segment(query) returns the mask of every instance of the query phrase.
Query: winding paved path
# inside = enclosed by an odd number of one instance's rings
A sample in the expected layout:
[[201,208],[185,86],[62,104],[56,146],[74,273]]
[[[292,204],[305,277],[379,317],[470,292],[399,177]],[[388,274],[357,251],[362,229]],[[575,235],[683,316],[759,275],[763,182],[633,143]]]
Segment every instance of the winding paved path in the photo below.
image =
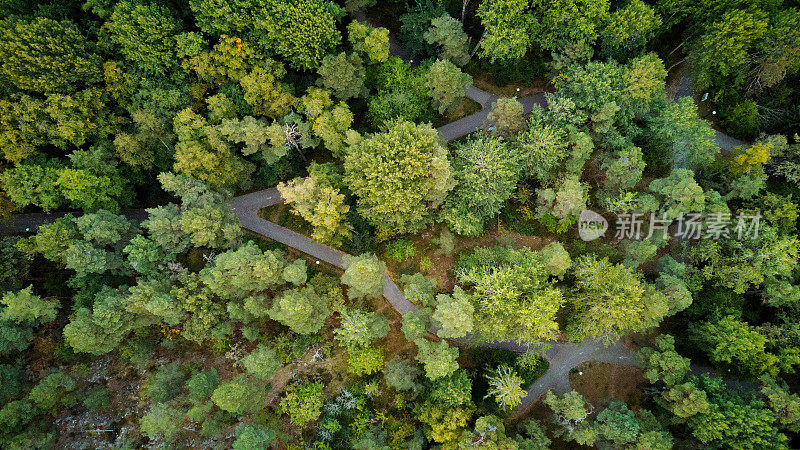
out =
[[[519,406],[511,413],[511,417],[519,417],[548,390],[569,391],[569,370],[584,362],[591,361],[610,362],[631,365],[639,364],[634,354],[620,343],[607,347],[595,340],[587,340],[580,344],[551,342],[545,357],[549,364],[549,370],[528,388],[528,393]],[[230,205],[244,228],[301,251],[337,267],[342,267],[342,258],[345,253],[318,243],[305,236],[259,217],[259,209],[284,202],[276,187],[231,198]],[[487,125],[486,119],[492,105],[499,97],[471,86],[465,94],[483,106],[481,111],[441,127],[437,130],[443,141],[451,141]],[[52,221],[66,213],[40,214],[16,214],[12,218],[0,219],[0,234],[34,233],[42,224]],[[400,314],[416,311],[416,306],[406,299],[400,289],[388,275],[385,275],[384,296]],[[528,113],[535,104],[546,106],[544,95],[539,94],[519,99]],[[717,131],[716,141],[721,148],[728,149],[744,143]],[[503,348],[523,353],[528,350],[526,345],[513,342],[482,344],[492,348]],[[677,96],[691,95],[691,83],[681,78]],[[145,210],[133,210],[125,213],[130,219],[140,221],[147,217]],[[407,57],[402,48],[392,41],[390,48],[392,53],[402,57]],[[354,14],[357,20],[366,20],[362,15]]]

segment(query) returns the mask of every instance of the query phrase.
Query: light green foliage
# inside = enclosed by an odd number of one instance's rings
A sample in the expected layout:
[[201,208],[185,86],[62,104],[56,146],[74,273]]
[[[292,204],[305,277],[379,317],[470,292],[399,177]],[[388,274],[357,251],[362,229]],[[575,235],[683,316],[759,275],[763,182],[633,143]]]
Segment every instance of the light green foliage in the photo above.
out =
[[493,63],[497,61],[505,61],[521,59],[533,42],[532,32],[535,25],[535,20],[529,9],[530,2],[526,0],[486,0],[481,2],[476,13],[479,18],[485,30],[481,40],[479,53],[482,57],[487,58]]
[[298,0],[289,2],[276,0],[267,0],[266,16],[257,26],[266,33],[261,38],[264,44],[288,61],[293,68],[300,70],[309,70],[317,67],[325,55],[331,52],[341,41],[341,35],[337,27],[337,23],[345,13],[344,9],[333,2],[326,0]]
[[297,259],[285,267],[282,274],[283,280],[296,286],[299,286],[307,282],[307,268],[305,260],[301,259]]
[[302,426],[309,422],[317,419],[321,413],[324,399],[323,392],[323,386],[321,382],[296,382],[287,388],[286,395],[280,402],[280,406],[283,411],[288,414],[292,423],[298,426]]
[[19,17],[6,17],[0,24],[0,75],[19,89],[47,93],[68,93],[85,86],[94,84],[100,81],[102,72],[100,57],[91,51],[91,45],[73,22],[66,20],[57,21],[49,18],[41,17],[26,19]]
[[705,199],[702,188],[697,183],[694,178],[694,172],[687,169],[674,169],[668,177],[655,180],[651,182],[649,187],[651,191],[662,196],[662,209],[668,218],[676,218],[682,214],[686,214],[694,212],[699,213],[703,212],[705,204]]
[[210,126],[205,118],[188,108],[177,114],[174,119],[174,129],[178,139],[175,149],[175,159],[174,170],[215,185],[230,186],[242,183],[253,170],[252,164],[235,155],[232,148],[222,138],[220,131],[215,127]]
[[155,373],[150,373],[142,387],[145,397],[149,399],[152,403],[166,403],[175,398],[179,392],[185,376],[180,368],[177,360],[172,362],[158,367]]
[[637,147],[628,147],[619,150],[613,157],[606,161],[601,167],[605,171],[604,188],[617,192],[631,190],[641,180],[645,167],[645,163],[641,149]]
[[274,349],[264,344],[262,344],[242,359],[241,362],[248,372],[253,375],[262,379],[267,380],[271,378],[277,371],[282,366],[281,361]]
[[800,428],[800,396],[795,393],[791,393],[786,383],[781,380],[765,376],[760,377],[762,384],[761,393],[767,398],[770,409],[776,414],[778,422],[782,428],[796,433]]
[[240,415],[247,412],[254,412],[264,408],[265,390],[262,385],[243,376],[239,376],[220,385],[214,390],[211,397],[214,402],[220,409]]
[[295,179],[287,183],[278,183],[278,189],[286,202],[292,205],[292,211],[310,223],[314,228],[311,237],[320,242],[335,245],[340,245],[345,237],[349,236],[350,232],[345,218],[350,208],[345,202],[345,196],[327,180],[319,176],[312,175],[304,179]]
[[124,295],[118,291],[105,287],[96,296],[93,309],[81,308],[77,310],[73,319],[64,327],[63,332],[66,341],[75,351],[91,353],[97,355],[104,354],[116,348],[133,327],[137,325],[130,313],[126,313]]
[[758,375],[765,373],[776,375],[779,370],[777,357],[766,351],[767,338],[760,333],[758,329],[738,319],[734,316],[728,315],[715,322],[706,322],[690,325],[690,332],[692,339],[702,350],[706,351],[712,361],[720,363],[733,364],[743,372]]
[[545,246],[541,250],[541,256],[543,260],[545,270],[549,276],[554,276],[560,279],[564,276],[571,265],[572,261],[568,253],[560,242],[555,241]]
[[498,449],[517,449],[516,442],[511,438],[506,435],[505,427],[501,418],[493,415],[486,415],[478,418],[475,422],[474,431],[466,430],[462,432],[459,444],[459,448],[475,448]]
[[537,419],[531,418],[527,418],[519,427],[520,433],[516,437],[517,442],[521,450],[542,450],[550,448],[551,441],[546,434],[542,425]]
[[200,247],[204,246],[219,249],[232,248],[238,243],[242,233],[237,217],[227,206],[207,207],[190,209],[183,213],[180,219],[180,228],[189,235],[191,243],[195,246]]
[[470,57],[468,50],[468,37],[464,31],[461,22],[446,14],[441,16],[432,20],[430,29],[424,33],[425,41],[430,45],[436,46],[439,51],[439,58],[448,60],[456,65],[461,66],[465,64],[469,61]]
[[175,50],[175,36],[182,28],[180,21],[168,8],[162,5],[146,3],[135,0],[124,0],[115,5],[112,13],[102,27],[108,34],[110,40],[127,60],[132,61],[147,71],[157,75],[161,75],[174,66],[176,57]]
[[334,334],[339,342],[348,349],[353,350],[369,346],[372,340],[378,338],[383,338],[388,332],[388,321],[385,316],[375,312],[368,312],[358,309],[342,311],[340,315],[341,321],[340,327],[334,330]]
[[308,334],[315,333],[321,329],[324,324],[325,319],[330,313],[329,299],[325,296],[321,295],[312,287],[304,287],[291,289],[284,292],[274,300],[272,307],[269,311],[269,317],[288,326],[294,331],[301,334]]
[[768,192],[762,199],[764,219],[771,225],[777,229],[785,233],[790,233],[794,230],[796,222],[800,213],[800,208],[797,204],[793,202],[790,196],[783,196]]
[[633,413],[624,402],[618,401],[613,401],[597,415],[596,425],[598,428],[598,433],[618,446],[634,443],[641,429],[639,422]]
[[708,29],[695,43],[691,50],[692,66],[695,73],[695,83],[698,90],[706,89],[717,82],[734,75],[734,82],[743,82],[741,73],[740,69],[744,67],[748,59],[748,51],[753,44],[764,36],[768,29],[769,25],[766,15],[763,11],[756,9],[746,11],[734,9],[727,12],[711,24]]
[[387,60],[389,56],[389,30],[385,28],[373,28],[372,26],[353,20],[347,27],[348,35],[348,39],[354,51],[362,55],[369,61],[375,63],[383,62]]
[[719,150],[714,140],[715,133],[708,122],[702,119],[698,115],[696,106],[690,97],[682,97],[674,101],[665,103],[652,114],[647,118],[653,145],[664,148],[671,157],[676,168],[692,168],[704,166],[713,160]]
[[465,286],[472,287],[471,297],[475,303],[474,324],[476,335],[482,340],[490,342],[501,340],[513,340],[533,342],[541,342],[554,338],[558,332],[558,325],[554,318],[564,301],[561,292],[550,284],[540,255],[527,248],[516,250],[504,247],[478,248],[472,253],[460,257],[456,270],[457,279]]
[[220,379],[217,369],[211,368],[196,373],[189,378],[186,382],[186,386],[189,398],[194,404],[201,404],[210,398],[214,391],[219,386]]
[[566,156],[568,151],[568,138],[564,130],[557,126],[550,124],[540,108],[531,112],[528,130],[518,135],[516,139],[516,144],[524,157],[527,170],[536,178],[543,182],[552,180],[555,176],[560,163]]
[[[7,169],[0,173],[0,181],[4,191],[15,205],[23,208],[29,205],[39,206],[46,212],[59,207],[66,201],[58,188],[58,180],[63,167],[57,159],[49,159],[39,163],[35,158],[29,158],[24,162]],[[8,159],[12,159],[9,155],[5,155]]]
[[287,264],[281,254],[276,251],[269,251],[263,252],[251,241],[235,250],[231,250],[215,256],[212,262],[205,267],[200,273],[201,279],[212,291],[221,298],[227,300],[242,299],[251,294],[274,286],[283,284],[282,274]]
[[235,435],[236,439],[232,445],[233,450],[266,450],[273,442],[276,438],[276,432],[266,426],[259,424],[241,424],[236,427]]
[[366,75],[361,58],[357,55],[353,54],[349,55],[343,52],[336,55],[329,55],[324,58],[318,70],[321,79],[319,82],[324,88],[332,91],[336,97],[342,100],[347,100],[354,97],[363,97],[368,91],[364,84],[364,80]]
[[442,338],[460,338],[465,336],[474,329],[473,316],[474,308],[471,297],[458,286],[455,286],[452,295],[440,294],[436,296],[436,309],[431,317],[442,327],[437,331],[437,335]]
[[453,174],[457,184],[446,200],[440,217],[457,233],[470,236],[478,235],[483,231],[484,223],[499,214],[500,210],[516,189],[517,181],[521,172],[521,158],[517,151],[500,139],[487,134],[480,134],[479,136],[455,146],[452,160]]
[[262,159],[268,164],[273,164],[286,155],[289,149],[287,145],[273,145],[273,138],[271,134],[274,125],[267,125],[267,121],[254,118],[251,116],[246,116],[242,119],[235,118],[227,119],[223,119],[219,129],[220,133],[229,141],[233,143],[241,143],[245,145],[241,150],[242,154],[246,156],[254,154],[258,152]]
[[350,142],[351,137],[355,138],[354,131],[350,130],[354,117],[346,103],[341,101],[335,104],[331,97],[331,91],[319,88],[311,87],[306,95],[300,99],[301,109],[307,117],[314,135],[322,139],[325,145],[335,156],[340,157],[344,155]]
[[548,390],[544,398],[544,402],[553,412],[555,421],[562,426],[561,433],[565,435],[565,440],[573,440],[582,445],[592,445],[595,441],[597,437],[597,429],[591,426],[586,420],[588,416],[593,410],[592,405],[587,402],[580,393],[574,390],[559,396]]
[[684,310],[691,305],[693,300],[692,295],[687,286],[682,280],[675,276],[670,274],[661,274],[657,280],[656,285],[662,293],[667,296],[669,303],[669,316]]
[[384,364],[384,358],[382,350],[378,347],[372,346],[367,346],[352,350],[348,350],[348,372],[357,376],[369,375],[380,371]]
[[727,448],[787,448],[788,438],[778,430],[775,415],[759,397],[741,395],[727,388],[722,379],[703,375],[698,380],[699,387],[708,394],[708,411],[691,417],[688,423],[695,437],[706,445]]
[[169,441],[181,430],[185,417],[184,412],[165,403],[155,403],[141,419],[140,424],[140,429],[145,436],[152,437],[156,437],[162,435]]
[[647,4],[640,0],[632,0],[623,6],[618,8],[608,15],[599,34],[604,53],[619,59],[634,54],[642,49],[655,34],[662,23],[660,16]]
[[558,219],[566,219],[577,215],[587,208],[588,186],[580,181],[578,177],[574,176],[566,176],[552,188],[541,188],[536,190],[537,198],[537,215],[541,216],[549,214]]
[[52,322],[55,319],[60,302],[56,299],[43,299],[38,296],[33,294],[33,286],[31,285],[15,293],[10,291],[5,293],[0,301],[5,307],[0,314],[4,320],[13,320],[17,322],[42,323]]
[[472,77],[464,73],[456,66],[448,60],[437,59],[431,66],[429,70],[426,85],[430,96],[433,100],[433,106],[437,108],[440,114],[444,114],[448,110],[457,105],[459,101],[465,97],[466,90],[472,83]]
[[582,42],[592,43],[599,33],[598,24],[603,22],[608,13],[610,2],[602,0],[566,0],[548,1],[536,0],[532,2],[534,23],[533,27],[535,35],[534,40],[538,45],[547,50],[557,51],[575,42]]
[[575,341],[581,341],[587,337],[594,337],[608,344],[618,340],[625,332],[644,329],[653,321],[658,322],[661,317],[649,317],[646,294],[651,288],[640,281],[635,272],[625,266],[612,264],[606,259],[597,259],[593,254],[582,257],[576,261],[574,271],[576,278],[576,292],[570,299],[575,311],[567,331]]
[[457,347],[451,347],[446,341],[442,340],[436,343],[424,339],[420,339],[415,342],[418,347],[417,360],[424,365],[426,377],[431,380],[447,376],[459,369],[459,365],[456,359],[458,357],[459,351]]
[[508,366],[502,365],[492,372],[485,375],[489,384],[489,388],[486,397],[493,396],[502,409],[510,410],[519,405],[527,393],[522,387],[524,380],[512,369]]
[[286,115],[297,100],[291,94],[288,87],[281,82],[286,72],[282,64],[272,60],[266,60],[258,66],[253,68],[251,72],[241,77],[240,82],[244,92],[243,98],[251,107],[253,113],[274,118]]
[[498,134],[506,138],[513,136],[525,130],[526,126],[524,115],[524,109],[522,103],[515,97],[510,98],[500,98],[492,104],[491,110],[487,116],[487,120],[494,125]]
[[424,339],[425,334],[431,326],[431,312],[430,308],[420,308],[415,311],[410,311],[403,314],[401,329],[408,341],[415,342]]
[[644,376],[652,383],[662,381],[668,386],[672,386],[677,384],[684,380],[690,369],[689,365],[690,360],[679,355],[676,351],[674,345],[674,337],[670,335],[661,335],[656,340],[656,344],[655,348],[642,348],[639,353],[643,361],[645,370]]
[[414,389],[419,386],[416,381],[422,374],[422,370],[416,365],[411,363],[398,356],[386,363],[384,370],[384,377],[388,386],[400,391],[406,391]]
[[36,413],[34,405],[27,399],[12,401],[4,405],[0,411],[0,426],[4,430],[16,430],[30,422]]
[[417,304],[421,304],[425,306],[432,306],[436,292],[436,282],[420,273],[416,273],[413,275],[405,274],[401,275],[401,281],[403,288],[403,292],[406,298],[412,302]]
[[55,413],[58,406],[68,404],[75,401],[74,397],[69,394],[76,389],[77,383],[68,375],[62,372],[58,371],[50,374],[45,377],[36,384],[27,395],[27,399],[31,400],[36,404],[38,408],[44,412]]
[[345,268],[345,272],[342,276],[342,283],[348,286],[348,297],[352,299],[358,298],[377,297],[383,294],[384,279],[386,270],[386,265],[373,254],[363,254],[358,256],[346,255],[343,258],[343,264]]

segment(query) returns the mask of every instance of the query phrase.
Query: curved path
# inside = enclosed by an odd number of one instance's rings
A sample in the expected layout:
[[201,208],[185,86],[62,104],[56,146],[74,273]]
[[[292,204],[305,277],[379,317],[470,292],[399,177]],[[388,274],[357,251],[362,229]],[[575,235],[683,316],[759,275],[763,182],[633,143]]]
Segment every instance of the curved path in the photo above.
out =
[[[640,364],[633,353],[619,342],[607,348],[595,340],[587,340],[579,344],[551,342],[545,357],[549,364],[548,371],[528,388],[528,393],[519,406],[511,413],[511,417],[519,417],[548,390],[561,391],[570,391],[568,374],[571,369],[586,361],[596,361],[635,365]],[[229,203],[244,228],[301,251],[337,267],[342,268],[343,252],[320,244],[305,236],[259,217],[259,209],[284,202],[276,187],[233,197]],[[483,106],[481,111],[436,129],[443,141],[450,141],[466,135],[487,125],[487,117],[492,105],[499,97],[471,86],[465,94]],[[0,234],[34,233],[40,226],[66,213],[48,214],[21,214],[0,220]],[[416,311],[416,306],[406,299],[400,289],[388,275],[385,275],[384,296],[400,314]],[[483,347],[502,348],[519,352],[528,352],[528,346],[515,342],[483,343]],[[546,106],[544,95],[538,94],[519,99],[527,113],[536,105]],[[718,132],[715,139],[720,148],[727,149],[744,143]],[[130,219],[140,221],[147,217],[145,210],[133,210],[125,213]],[[691,95],[691,84],[682,77],[678,96]],[[402,48],[392,41],[390,48],[392,53],[402,57],[407,57]],[[357,20],[366,20],[362,15],[354,14]]]

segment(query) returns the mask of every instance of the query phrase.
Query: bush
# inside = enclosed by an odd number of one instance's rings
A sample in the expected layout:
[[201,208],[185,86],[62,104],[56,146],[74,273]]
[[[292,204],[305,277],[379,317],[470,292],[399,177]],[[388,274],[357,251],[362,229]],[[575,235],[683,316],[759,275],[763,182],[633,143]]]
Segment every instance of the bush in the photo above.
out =
[[307,423],[317,419],[321,413],[323,402],[323,386],[321,382],[297,382],[289,387],[286,392],[286,396],[280,401],[280,406],[284,413],[288,414],[292,423],[298,426],[302,426]]
[[76,389],[76,382],[66,374],[62,372],[53,372],[43,379],[32,389],[28,395],[28,399],[32,400],[41,410],[54,413],[58,405],[74,403],[75,399],[71,393]]
[[414,257],[416,250],[412,242],[405,239],[397,239],[399,240],[386,244],[384,256],[391,260],[398,262]]
[[219,384],[220,378],[216,369],[212,368],[193,374],[186,382],[186,387],[189,392],[189,398],[193,403],[198,404],[208,399],[212,394]]
[[377,372],[383,367],[384,357],[380,348],[369,346],[370,347],[358,348],[348,351],[348,372],[358,376],[373,374]]
[[262,379],[267,380],[274,376],[277,371],[282,365],[280,359],[274,349],[266,345],[261,344],[254,351],[242,359],[242,363],[248,372],[253,375]]
[[166,440],[170,440],[177,434],[182,427],[185,416],[183,412],[164,403],[154,403],[151,407],[147,414],[142,417],[140,423],[140,430],[144,435],[152,438],[162,434]]
[[266,391],[263,386],[259,383],[254,382],[243,376],[224,383],[215,389],[212,395],[212,399],[220,409],[237,414],[242,414],[246,412],[253,412],[263,408]]
[[96,386],[88,391],[83,401],[84,406],[94,411],[99,411],[108,408],[110,404],[111,391],[102,386]]
[[759,116],[757,103],[751,100],[746,100],[736,104],[729,108],[724,108],[721,112],[722,120],[723,124],[730,133],[738,137],[748,139],[754,138],[757,134],[761,126],[761,122]]
[[232,446],[233,450],[256,450],[267,449],[271,443],[275,440],[276,436],[275,431],[263,425],[257,424],[246,425],[241,424],[236,427],[236,438]]
[[168,402],[177,396],[180,390],[184,376],[177,361],[159,367],[157,372],[149,376],[143,387],[145,395],[154,403],[161,402]]

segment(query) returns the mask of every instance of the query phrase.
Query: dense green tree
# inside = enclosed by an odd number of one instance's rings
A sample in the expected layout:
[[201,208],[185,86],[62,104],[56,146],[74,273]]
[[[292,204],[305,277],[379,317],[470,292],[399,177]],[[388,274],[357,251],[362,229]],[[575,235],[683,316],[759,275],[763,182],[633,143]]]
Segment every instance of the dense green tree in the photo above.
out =
[[341,344],[352,351],[358,348],[364,348],[370,345],[372,340],[385,337],[389,330],[388,321],[384,315],[374,312],[368,312],[358,309],[346,310],[340,312],[341,325],[333,331],[337,339]]
[[263,409],[266,391],[262,385],[243,376],[229,380],[219,385],[213,392],[212,399],[217,406],[221,409],[239,415],[248,412],[254,412]]
[[314,288],[308,286],[303,288],[296,288],[285,291],[275,299],[269,313],[269,317],[290,327],[295,333],[306,334],[315,333],[321,329],[327,316],[330,314],[328,298],[316,292]]
[[523,450],[542,450],[550,447],[551,441],[547,435],[541,423],[537,419],[529,418],[520,424],[519,430],[520,434],[517,434],[516,439],[520,449]]
[[458,347],[452,347],[444,340],[435,343],[424,339],[415,341],[418,347],[417,360],[421,362],[424,366],[426,377],[431,380],[435,380],[441,377],[445,377],[458,370],[459,366],[457,359],[459,352]]
[[572,261],[569,254],[561,243],[555,241],[548,244],[541,249],[541,254],[544,264],[544,268],[547,272],[549,276],[554,276],[560,279],[566,274],[571,265]]
[[15,293],[10,291],[5,293],[0,301],[5,307],[0,314],[1,317],[6,320],[13,320],[17,322],[40,323],[46,323],[54,320],[56,316],[59,303],[58,299],[43,299],[38,296],[33,294],[33,286],[31,285]]
[[358,55],[342,52],[337,55],[329,55],[324,58],[318,70],[318,72],[321,78],[319,82],[324,88],[332,91],[336,97],[342,100],[347,100],[354,97],[363,97],[368,91],[364,84],[364,80],[366,75],[363,63],[361,59]]
[[213,260],[200,272],[201,279],[213,292],[221,298],[227,300],[242,299],[251,294],[265,290],[285,283],[282,275],[287,263],[281,254],[276,251],[270,251],[262,252],[252,241],[238,248],[216,255]]
[[19,89],[47,93],[67,93],[98,83],[102,76],[102,59],[92,51],[92,46],[74,23],[68,20],[59,21],[44,17],[25,18],[18,16],[9,16],[0,22],[0,75]]
[[455,286],[452,295],[440,294],[436,296],[436,309],[431,317],[442,327],[437,331],[437,335],[442,338],[460,338],[465,336],[472,331],[474,327],[473,318],[474,307],[469,295],[462,290],[459,286]]
[[479,43],[480,56],[487,58],[492,62],[498,61],[502,62],[520,59],[524,56],[533,41],[533,32],[535,25],[535,19],[529,8],[530,4],[529,0],[485,0],[480,3],[477,12],[485,31]]
[[571,0],[543,1],[537,0],[532,2],[532,9],[534,40],[544,49],[554,51],[560,50],[572,43],[581,41],[592,43],[597,37],[599,32],[598,25],[603,22],[608,14],[610,2],[603,0]]
[[429,94],[433,100],[433,104],[441,114],[457,105],[459,101],[465,97],[466,90],[472,83],[472,77],[464,73],[456,66],[448,60],[437,59],[430,67],[426,84]]
[[383,294],[384,279],[386,270],[386,265],[373,254],[364,254],[357,256],[345,255],[343,259],[343,264],[345,268],[345,272],[342,276],[342,283],[348,286],[348,295],[351,299],[358,298],[377,297]]
[[510,410],[519,405],[527,393],[522,387],[524,380],[512,369],[508,366],[502,365],[492,372],[486,375],[489,387],[486,397],[493,396],[502,409]]
[[574,390],[559,396],[549,391],[545,394],[544,402],[553,412],[555,422],[562,427],[562,432],[567,440],[573,440],[582,445],[593,445],[597,437],[597,429],[593,427],[588,423],[587,418],[593,411],[593,406],[587,402],[581,394]]
[[231,446],[235,450],[266,450],[275,440],[277,436],[276,432],[264,425],[258,424],[241,424],[236,427],[235,435],[236,439]]
[[384,371],[384,377],[388,386],[400,391],[406,391],[411,390],[418,386],[416,380],[423,374],[417,365],[410,363],[398,356],[387,362]]
[[286,183],[280,183],[277,188],[286,202],[292,205],[292,211],[300,216],[314,226],[311,237],[320,242],[335,245],[340,245],[345,237],[350,235],[349,225],[346,221],[346,215],[350,208],[345,202],[345,198],[343,194],[326,180],[312,175],[304,179],[296,179]]
[[287,388],[286,394],[280,403],[281,409],[289,415],[292,423],[298,426],[303,426],[308,422],[317,419],[321,413],[324,399],[323,390],[323,386],[321,382],[296,382]]
[[243,98],[251,108],[253,113],[275,118],[280,117],[288,113],[295,102],[295,98],[290,94],[290,88],[281,81],[286,72],[282,64],[272,60],[265,60],[247,74],[241,77],[240,81],[243,91]]
[[508,138],[517,134],[525,130],[526,124],[524,117],[524,108],[522,104],[515,96],[511,98],[500,98],[493,103],[487,119],[495,128],[499,135]]
[[457,185],[446,200],[441,213],[441,218],[457,233],[470,236],[478,235],[483,231],[484,223],[497,215],[504,204],[514,192],[521,169],[519,156],[510,146],[503,141],[486,134],[480,135],[455,146],[452,160],[453,174]]
[[517,250],[503,247],[477,248],[474,252],[460,257],[456,270],[457,278],[462,285],[472,288],[471,297],[475,305],[473,321],[476,335],[479,339],[490,342],[501,340],[512,340],[532,342],[542,342],[554,338],[558,331],[558,325],[554,318],[564,301],[560,290],[553,287],[547,280],[548,274],[545,270],[541,255],[526,248]]
[[670,335],[661,335],[656,339],[655,348],[642,348],[639,353],[643,361],[645,370],[645,376],[652,384],[662,380],[667,386],[672,386],[677,384],[684,380],[689,371],[689,359],[681,356],[676,352],[674,345],[674,338]]
[[55,371],[40,380],[31,390],[26,397],[35,403],[42,411],[50,413],[55,413],[58,406],[75,402],[75,397],[70,395],[77,387],[76,381],[66,373],[59,371]]
[[661,26],[662,22],[660,17],[652,7],[640,0],[633,0],[616,9],[608,15],[600,31],[600,39],[603,53],[619,59],[623,59],[643,49],[650,39],[654,36]]
[[401,275],[401,282],[403,286],[403,292],[406,298],[412,302],[417,304],[421,304],[425,306],[432,306],[436,292],[437,285],[435,281],[427,277],[420,273],[416,273],[412,275],[405,274]]
[[348,36],[348,40],[356,53],[363,55],[366,60],[374,63],[385,62],[389,56],[389,30],[385,28],[375,28],[368,24],[356,21],[354,21],[347,25]]
[[766,351],[767,338],[760,333],[758,329],[738,319],[734,316],[728,315],[715,322],[704,322],[700,324],[691,324],[690,329],[692,341],[696,343],[700,349],[706,351],[712,361],[720,363],[735,364],[742,372],[756,374],[769,373],[776,376],[778,369],[778,361],[776,356]]
[[682,214],[697,213],[703,212],[705,204],[705,199],[702,188],[695,180],[693,171],[686,169],[674,169],[668,177],[653,180],[650,184],[650,190],[662,196],[662,209],[668,218],[674,219],[678,217]]
[[448,60],[454,64],[460,66],[464,65],[469,61],[470,57],[468,50],[468,46],[469,38],[463,30],[463,24],[446,13],[440,17],[436,18],[431,21],[431,27],[424,35],[425,41],[429,44],[437,47],[440,59]]
[[268,0],[266,6],[266,16],[258,19],[257,28],[264,34],[260,37],[262,44],[284,58],[294,68],[301,70],[315,69],[321,62],[324,56],[332,51],[341,41],[341,36],[336,24],[345,14],[344,9],[330,0],[294,0],[290,1]]
[[265,380],[270,379],[282,365],[275,350],[267,345],[261,344],[253,351],[243,358],[241,362],[250,374]]
[[400,37],[403,43],[403,47],[409,52],[412,57],[423,56],[434,56],[433,48],[428,45],[425,35],[430,31],[432,21],[443,16],[446,12],[445,6],[441,1],[435,0],[420,0],[420,1],[409,4],[406,12],[400,16]]
[[430,219],[430,210],[439,206],[452,185],[452,176],[445,149],[441,146],[437,133],[429,124],[417,125],[404,121],[390,122],[386,131],[368,136],[359,144],[350,148],[345,161],[345,181],[358,198],[358,211],[387,235],[417,231]]
[[648,122],[652,144],[663,149],[671,158],[675,166],[679,168],[692,168],[704,166],[712,160],[720,150],[714,141],[715,133],[708,122],[698,117],[696,105],[690,97],[682,97],[673,102],[666,102],[652,115],[648,117]]
[[122,0],[115,5],[112,13],[103,26],[111,41],[126,59],[135,63],[148,72],[158,75],[163,75],[168,69],[174,69],[176,55],[175,50],[175,35],[181,31],[182,25],[179,19],[166,7],[160,4],[141,2],[137,0]]

